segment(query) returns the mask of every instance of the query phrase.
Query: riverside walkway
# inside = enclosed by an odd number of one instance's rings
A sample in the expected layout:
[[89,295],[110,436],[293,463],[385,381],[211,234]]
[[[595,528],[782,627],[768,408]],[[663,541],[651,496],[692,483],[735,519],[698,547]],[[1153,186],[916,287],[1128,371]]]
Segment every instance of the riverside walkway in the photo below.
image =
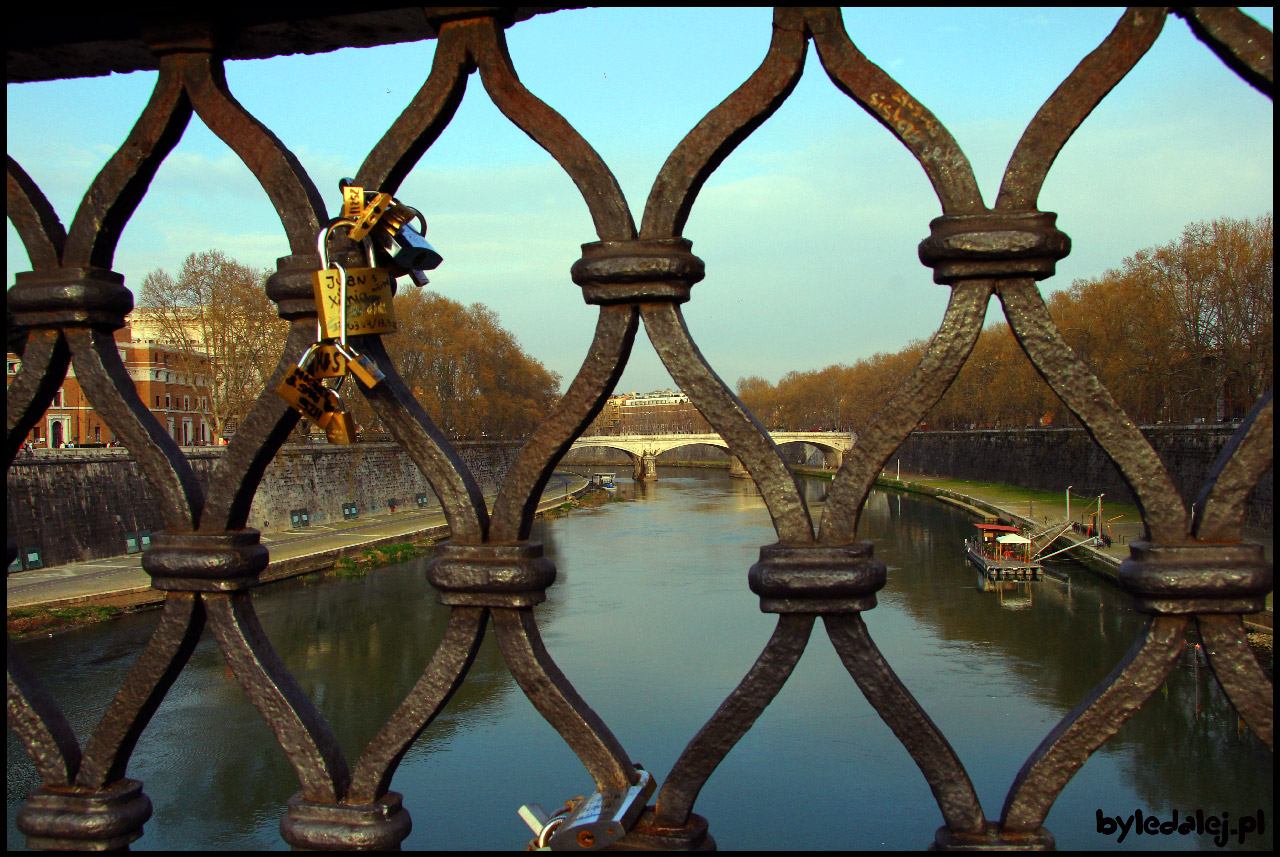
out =
[[[1066,492],[1056,493],[1001,484],[969,481],[947,477],[888,471],[876,480],[879,485],[928,495],[979,514],[994,514],[1004,521],[1032,529],[1043,528],[1046,522],[1062,521],[1067,517]],[[1108,503],[1104,496],[1099,530],[1112,536],[1112,544],[1108,546],[1085,546],[1073,549],[1061,555],[1082,561],[1092,569],[1114,579],[1121,562],[1129,556],[1129,543],[1141,537],[1143,529],[1138,508],[1130,504]],[[1262,544],[1267,562],[1273,562],[1273,530],[1246,527],[1243,534],[1246,540]],[[1073,494],[1070,509],[1072,521],[1088,521],[1098,498],[1080,498]],[[1264,630],[1270,634],[1273,627],[1273,605],[1269,594],[1266,612],[1246,617],[1246,625],[1252,630]],[[1066,536],[1077,542],[1085,537],[1068,530]],[[1067,546],[1064,540],[1060,540],[1057,548]]]
[[[264,583],[330,568],[341,557],[358,555],[364,548],[446,536],[449,530],[441,508],[419,509],[374,515],[356,520],[315,525],[262,536],[261,542],[269,547],[271,559],[260,578]],[[141,568],[141,553],[88,560],[62,566],[13,573],[7,578],[7,607],[55,607],[91,604],[123,607],[162,601],[166,593],[151,588],[149,575]],[[538,511],[549,509],[581,494],[589,485],[588,479],[576,474],[557,472],[543,493]],[[493,496],[485,498],[492,508]]]

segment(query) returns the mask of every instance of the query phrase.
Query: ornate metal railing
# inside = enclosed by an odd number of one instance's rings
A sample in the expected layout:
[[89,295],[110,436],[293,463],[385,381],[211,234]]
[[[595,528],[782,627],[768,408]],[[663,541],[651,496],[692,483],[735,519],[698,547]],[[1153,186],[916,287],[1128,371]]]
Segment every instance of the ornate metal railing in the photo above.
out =
[[[8,720],[30,752],[43,782],[17,820],[35,847],[121,847],[140,836],[151,802],[126,772],[135,743],[209,625],[233,674],[274,731],[302,783],[281,824],[285,840],[300,847],[395,848],[409,832],[409,814],[390,787],[399,761],[464,680],[490,618],[513,677],[606,794],[628,789],[638,776],[622,745],[557,668],[540,641],[536,608],[555,577],[554,565],[528,537],[536,502],[555,463],[598,412],[622,372],[641,321],[669,372],[751,472],[767,504],[779,541],[762,549],[749,581],[778,627],[754,666],[691,741],[621,845],[680,850],[714,845],[693,806],[705,781],[787,681],[819,618],[852,677],[919,766],[942,810],[938,846],[1043,847],[1054,841],[1042,822],[1070,777],[1164,681],[1195,622],[1219,682],[1250,729],[1272,744],[1272,688],[1246,642],[1241,615],[1262,610],[1272,575],[1259,547],[1240,542],[1244,499],[1272,460],[1272,393],[1257,403],[1188,511],[1155,453],[1110,394],[1063,341],[1036,286],[1070,250],[1070,241],[1036,202],[1049,166],[1078,125],[1154,43],[1167,11],[1131,9],[1042,106],[1013,152],[993,209],[984,205],[970,164],[945,126],[852,43],[835,8],[778,8],[769,52],[757,71],[692,129],[667,159],[653,186],[638,229],[610,169],[572,126],[519,82],[505,46],[503,29],[534,10],[431,8],[366,12],[312,11],[307,23],[270,21],[271,10],[212,19],[154,14],[150,21],[63,18],[40,25],[41,38],[11,37],[10,79],[158,67],[155,92],[129,136],[89,188],[68,231],[20,165],[8,161],[8,210],[33,263],[9,291],[10,308],[28,336],[22,368],[7,391],[9,462],[72,366],[89,400],[136,457],[160,501],[167,531],[156,535],[143,565],[167,597],[158,628],[85,745],[12,647],[8,650]],[[474,70],[498,109],[549,152],[579,187],[597,230],[571,274],[599,315],[593,343],[567,392],[525,445],[507,476],[491,517],[465,464],[405,387],[378,336],[357,341],[388,379],[366,394],[378,415],[417,462],[442,501],[454,538],[440,547],[429,574],[451,616],[446,634],[419,681],[353,764],[272,649],[248,596],[269,556],[245,520],[261,474],[299,419],[273,392],[282,375],[315,339],[316,234],[330,216],[321,195],[291,153],[227,91],[223,59],[438,37],[431,75],[359,168],[357,184],[393,192],[448,123]],[[977,338],[991,295],[997,295],[1017,339],[1042,376],[1122,471],[1144,513],[1146,540],[1135,543],[1119,577],[1149,621],[1125,659],[1048,734],[1014,779],[998,817],[988,817],[958,756],[879,651],[859,614],[873,607],[887,570],[857,533],[860,512],[879,469],[955,378]],[[799,79],[810,39],[831,81],[893,134],[921,163],[942,205],[918,254],[952,298],[923,359],[846,457],[816,528],[797,485],[765,431],[703,359],[679,309],[704,271],[682,231],[702,184],[730,152],[782,104]],[[111,260],[124,226],[194,113],[250,167],[278,212],[290,244],[266,290],[292,328],[275,374],[236,435],[206,493],[174,442],[139,399],[112,342],[133,302]],[[1270,96],[1272,34],[1234,9],[1180,10],[1198,37],[1249,84]],[[58,52],[60,44],[102,24],[92,50]],[[339,237],[330,247],[358,264],[361,254]]]

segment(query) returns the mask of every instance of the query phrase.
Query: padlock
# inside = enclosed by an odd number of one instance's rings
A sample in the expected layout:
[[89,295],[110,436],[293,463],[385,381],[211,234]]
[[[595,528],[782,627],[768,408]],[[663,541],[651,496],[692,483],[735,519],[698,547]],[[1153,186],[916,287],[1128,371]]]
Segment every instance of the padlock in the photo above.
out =
[[356,352],[344,343],[339,342],[334,346],[344,359],[344,372],[349,371],[367,387],[372,388],[385,379],[385,375],[370,358]]
[[[393,201],[390,209],[383,214],[376,227],[369,233],[375,242],[392,256],[394,263],[412,272],[431,270],[441,265],[442,258],[425,239],[426,223],[422,214],[415,209]],[[407,224],[415,218],[421,222],[421,232],[416,231]],[[420,274],[414,278],[416,284],[419,276],[425,282],[425,275]]]
[[317,421],[318,426],[324,429],[329,443],[345,445],[355,443],[356,439],[356,428],[353,416],[343,408],[340,398],[334,390],[328,390],[329,395],[338,402],[337,406],[322,423]]
[[290,368],[281,383],[277,388],[277,393],[287,404],[318,425],[328,421],[335,409],[336,395],[303,367],[316,347],[314,345],[302,355],[298,364]]
[[362,187],[354,185],[354,179],[345,178],[340,181],[340,188],[343,198],[342,218],[354,221],[359,219],[365,208],[364,199],[365,195]]
[[634,827],[656,786],[651,774],[637,767],[638,780],[636,784],[624,790],[596,793],[577,803],[546,841],[552,850],[600,850],[620,840]]
[[350,370],[348,364],[349,359],[347,354],[342,351],[337,343],[330,343],[324,342],[313,346],[310,364],[305,367],[315,378],[344,377]]
[[325,268],[312,274],[318,312],[319,338],[345,340],[346,335],[360,335],[390,333],[395,331],[392,278],[386,269],[373,267],[372,247],[367,238],[364,242],[369,267],[344,269],[335,262],[336,271],[331,268],[327,258],[326,240],[333,227],[346,222],[339,218],[332,221],[320,232],[317,249]]
[[[376,225],[392,206],[392,195],[385,193],[377,193],[371,202],[367,205],[357,214],[356,221],[349,236],[352,241],[362,241]],[[344,218],[348,215],[344,204]]]

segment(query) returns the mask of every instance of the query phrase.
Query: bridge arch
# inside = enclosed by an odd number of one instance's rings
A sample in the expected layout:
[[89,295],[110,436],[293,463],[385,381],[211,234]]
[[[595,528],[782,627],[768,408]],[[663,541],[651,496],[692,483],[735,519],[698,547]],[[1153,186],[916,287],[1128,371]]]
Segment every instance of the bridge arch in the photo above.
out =
[[[659,454],[689,445],[703,444],[729,450],[727,443],[717,434],[668,435],[598,435],[580,438],[573,443],[571,449],[596,447],[614,449],[627,453],[631,458],[635,479],[640,480],[656,479],[656,459]],[[837,470],[842,463],[843,453],[852,447],[855,439],[852,435],[833,432],[769,432],[772,439],[779,445],[798,442],[807,443],[822,450],[824,454],[824,467]],[[730,453],[730,475],[745,477],[749,475],[739,460]]]

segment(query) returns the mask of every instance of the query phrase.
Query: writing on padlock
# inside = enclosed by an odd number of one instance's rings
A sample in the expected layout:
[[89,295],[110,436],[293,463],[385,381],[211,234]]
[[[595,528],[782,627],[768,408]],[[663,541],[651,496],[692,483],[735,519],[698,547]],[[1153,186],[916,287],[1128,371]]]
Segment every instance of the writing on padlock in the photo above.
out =
[[[396,330],[391,275],[386,269],[373,267],[371,246],[366,240],[365,246],[369,267],[344,269],[336,263],[312,274],[316,303],[320,339],[344,339],[348,335],[358,335],[390,333]],[[319,241],[322,259],[326,258],[324,243],[328,232],[340,221],[336,221],[322,231]]]
[[316,378],[344,377],[349,372],[348,357],[336,343],[317,343],[304,357],[303,366]]
[[[649,772],[637,768],[638,780],[635,784],[624,790],[597,793],[574,803],[561,822],[559,817],[547,818],[536,805],[521,808],[520,814],[534,830],[539,848],[548,847],[552,850],[600,850],[622,839],[634,826],[655,789],[655,783]],[[540,828],[534,825],[535,820],[543,820]]]
[[299,366],[294,366],[287,372],[276,392],[286,403],[321,427],[340,406],[340,402],[332,391],[327,388],[315,377]]

